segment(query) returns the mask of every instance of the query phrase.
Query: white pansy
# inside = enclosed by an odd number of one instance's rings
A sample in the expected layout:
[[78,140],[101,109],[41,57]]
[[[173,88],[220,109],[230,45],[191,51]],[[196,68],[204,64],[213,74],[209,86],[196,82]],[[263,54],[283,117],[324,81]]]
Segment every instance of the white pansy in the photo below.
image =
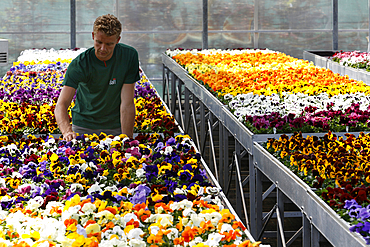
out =
[[[186,145],[184,144],[189,145],[188,142],[191,142],[191,139],[187,137],[184,137],[181,143],[181,144]],[[190,147],[184,146],[188,148]]]
[[166,155],[168,155],[172,153],[173,151],[173,150],[172,146],[167,146],[166,145],[165,150],[161,150],[160,153]]
[[168,238],[168,239],[172,240],[176,238],[178,238],[179,234],[179,233],[178,229],[174,228],[169,228],[166,230],[170,230],[170,232],[166,235]]
[[187,217],[183,217],[182,220],[182,224],[185,226],[187,226],[189,222],[189,218]]
[[191,221],[193,225],[199,227],[200,227],[200,223],[205,221],[204,216],[203,218],[201,214],[197,215],[198,214],[191,214],[190,217],[190,223]]
[[186,217],[188,217],[193,214],[197,214],[196,213],[192,208],[185,208],[183,211],[182,215]]
[[124,222],[126,222],[126,223],[133,219],[135,221],[139,221],[137,217],[134,213],[128,213],[126,214],[125,214],[123,218]]
[[37,196],[34,198],[29,200],[28,205],[27,203],[26,209],[31,210],[35,210],[39,208],[44,202],[44,200],[41,196]]
[[225,236],[219,233],[212,233],[208,235],[208,239],[207,240],[204,244],[210,246],[219,246],[219,243],[224,236],[225,238]]
[[47,242],[41,242],[43,243],[39,243],[38,242],[37,247],[49,247],[49,243]]
[[12,173],[11,177],[14,178],[23,178],[22,174],[21,174],[18,172],[12,172]]
[[[109,240],[113,237],[117,236],[118,237],[120,241],[125,242],[127,241],[127,238],[122,228],[118,226],[114,226],[114,228],[112,229],[106,230],[105,232],[101,232],[101,235],[102,239]],[[113,236],[114,235],[116,236]]]
[[51,210],[57,207],[61,210],[63,210],[64,206],[65,205],[61,202],[53,201],[49,201],[51,202],[48,202],[43,213],[43,214],[45,217],[49,215]]
[[352,103],[360,103],[360,110],[366,110],[370,104],[370,96],[360,92],[349,94],[341,94],[330,97],[327,93],[322,93],[314,96],[301,93],[281,92],[280,95],[274,94],[267,96],[250,93],[246,94],[240,94],[233,96],[230,94],[226,94],[223,98],[230,101],[228,105],[230,109],[234,110],[234,114],[240,121],[244,121],[245,115],[254,116],[261,116],[275,112],[281,114],[281,116],[285,116],[291,113],[298,115],[308,106],[313,106],[317,107],[316,112],[327,110],[327,104],[333,104],[332,109],[344,111],[346,109],[351,106]]
[[144,231],[140,228],[135,228],[131,230],[130,230],[127,235],[127,238],[130,239],[130,243],[133,240],[142,240],[142,237],[141,237],[144,233]]
[[103,192],[103,191],[98,183],[93,184],[88,190],[87,189],[88,194],[97,193],[95,192],[99,193]]
[[220,233],[232,231],[234,230],[232,226],[232,225],[225,223],[224,223],[221,228]]
[[109,147],[110,145],[113,141],[114,140],[108,137],[106,138],[105,139],[100,141],[100,145],[104,146],[108,145]]
[[173,216],[169,214],[152,214],[144,221],[147,222],[151,222],[156,223],[164,227],[172,226],[173,222]]
[[82,164],[79,169],[83,172],[85,172],[85,171],[88,166],[88,165],[86,162]]
[[114,185],[110,186],[105,187],[105,190],[114,192],[118,192],[119,191],[117,187]]
[[24,222],[27,218],[22,212],[18,211],[17,212],[9,214],[7,217],[6,221],[6,225],[8,228],[15,229],[16,231],[22,228],[22,222]]
[[186,195],[187,193],[187,191],[179,188],[176,188],[174,191],[175,196],[177,194],[179,194]]
[[77,183],[72,183],[74,184],[71,184],[70,189],[73,193],[74,192],[81,190],[84,190],[84,188],[81,184]]
[[53,147],[55,143],[55,139],[53,138],[49,138],[46,142],[42,143],[42,147],[43,145],[44,147],[49,149]]
[[150,225],[148,229],[149,229],[149,233],[153,235],[157,235],[160,229],[159,227],[155,225]]
[[207,194],[215,195],[219,193],[220,189],[216,187],[206,187],[206,190]]
[[63,222],[67,219],[71,218],[78,219],[79,217],[78,213],[81,208],[81,206],[79,205],[75,205],[77,206],[69,207],[68,210],[64,210],[62,213],[62,220]]
[[124,232],[122,228],[118,226],[114,226],[112,230],[113,232],[114,233],[120,236],[124,236]]
[[28,49],[21,51],[20,55],[17,60],[20,62],[31,61],[35,61],[35,63],[39,63],[42,64],[42,62],[47,60],[50,61],[64,60],[69,59],[73,59],[79,55],[82,52],[86,50],[86,48],[81,48],[77,50],[70,49],[56,50],[53,48],[49,49]]
[[162,227],[167,228],[168,226],[172,226],[173,224],[173,220],[174,222],[173,216],[169,214],[159,214],[159,218],[158,216],[157,221]]
[[[2,163],[2,164],[7,166],[8,164],[9,166],[10,162],[9,158],[1,157],[0,159],[0,163]],[[1,148],[0,150],[2,150]]]
[[58,236],[58,232],[57,230],[61,227],[62,223],[64,226],[63,222],[61,222],[56,219],[46,217],[48,218],[41,219],[37,221],[37,224],[42,227],[37,231],[40,233],[40,238],[43,239],[56,239]]
[[127,242],[125,241],[120,240],[114,237],[112,239],[108,240],[103,240],[99,243],[99,247],[127,247],[129,246]]
[[125,141],[129,141],[130,139],[130,138],[126,136],[126,137],[122,139],[122,143],[125,143]]
[[202,238],[200,237],[195,237],[194,240],[193,240],[189,242],[189,246],[194,246],[200,243],[203,243],[204,242]]
[[184,200],[183,200],[179,202],[175,202],[170,205],[170,208],[173,210],[177,210],[181,209],[192,208],[193,204],[192,202],[186,199]]
[[202,214],[204,213],[199,214],[199,216],[204,218],[206,222],[207,221],[212,221],[210,222],[214,225],[217,225],[220,220],[222,219],[222,215],[218,212],[211,212],[213,213],[208,213]]
[[7,216],[9,213],[8,211],[0,210],[0,220],[5,220]]
[[279,54],[281,52],[271,50],[269,49],[242,49],[238,50],[230,49],[223,50],[219,49],[210,49],[196,50],[198,49],[184,50],[176,49],[174,50],[166,50],[166,54],[171,57],[181,54],[183,54],[190,53],[194,55],[198,54],[209,55],[221,54],[221,55],[225,54],[236,55],[246,53],[257,53],[257,52],[265,54],[272,53],[277,53]]
[[138,239],[133,239],[129,241],[129,246],[134,247],[144,247],[148,246],[145,244],[147,243],[142,240]]
[[97,168],[97,167],[94,163],[90,161],[88,164],[90,168],[92,168],[94,170],[98,169]]
[[219,206],[219,210],[222,211],[224,208],[224,204],[221,199],[220,197],[214,197],[216,198],[212,199],[212,203],[213,203],[218,206]]
[[57,239],[59,243],[60,243],[62,247],[68,247],[72,246],[74,241],[75,241],[75,239],[71,239],[64,236],[62,237],[58,239]]
[[71,141],[73,145],[76,145],[77,144],[77,140],[76,139],[72,139]]
[[96,208],[95,204],[88,202],[89,203],[85,203],[81,209],[85,214],[93,214],[95,212]]
[[10,144],[2,148],[0,148],[0,150],[8,150],[11,155],[12,155],[18,152],[19,150],[16,144],[12,143],[13,144]]
[[111,220],[114,218],[114,213],[113,215],[110,211],[106,210],[102,210],[104,211],[101,211],[97,213],[96,213],[94,217],[97,218],[105,218]]
[[9,240],[7,240],[0,238],[0,243],[5,244],[5,246],[13,246],[13,242],[12,244]]
[[142,178],[146,176],[145,174],[146,174],[145,170],[141,168],[140,168],[136,170],[136,175],[138,178]]

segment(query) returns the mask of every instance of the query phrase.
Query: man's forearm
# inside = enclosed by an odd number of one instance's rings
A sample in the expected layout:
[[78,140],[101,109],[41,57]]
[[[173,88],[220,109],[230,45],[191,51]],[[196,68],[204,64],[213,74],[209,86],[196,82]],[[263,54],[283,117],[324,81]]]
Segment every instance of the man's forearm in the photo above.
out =
[[63,139],[69,141],[76,138],[76,133],[73,132],[72,127],[70,123],[70,119],[68,113],[68,109],[71,103],[73,96],[75,95],[76,89],[73,88],[68,86],[63,86],[54,111],[55,117],[59,128],[63,135]]
[[136,111],[134,103],[130,105],[125,107],[126,106],[121,105],[121,129],[122,133],[127,135],[128,137],[133,138],[133,130],[134,128]]
[[72,127],[70,123],[70,119],[68,113],[66,108],[65,110],[65,107],[58,105],[57,105],[55,109],[55,116],[58,126],[60,130],[64,137],[67,133],[73,132]]

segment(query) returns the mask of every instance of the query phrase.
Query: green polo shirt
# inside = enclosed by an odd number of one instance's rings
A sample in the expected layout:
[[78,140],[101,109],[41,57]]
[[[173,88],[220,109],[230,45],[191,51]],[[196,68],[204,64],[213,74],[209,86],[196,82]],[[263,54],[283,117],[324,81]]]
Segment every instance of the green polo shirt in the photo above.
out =
[[73,124],[82,127],[92,129],[112,129],[121,127],[120,118],[121,89],[124,83],[129,84],[135,83],[140,79],[139,68],[138,53],[134,48],[118,42],[115,47],[112,57],[107,61],[103,62],[96,57],[94,47],[90,48],[75,58],[71,63],[68,68],[62,85],[70,86],[76,89],[76,96],[75,105],[72,109],[72,120]]

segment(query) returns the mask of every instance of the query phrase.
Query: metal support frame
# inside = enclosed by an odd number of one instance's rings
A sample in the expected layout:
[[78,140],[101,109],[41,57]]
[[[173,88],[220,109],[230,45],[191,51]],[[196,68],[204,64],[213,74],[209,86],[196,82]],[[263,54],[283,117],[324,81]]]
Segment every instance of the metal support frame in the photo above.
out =
[[333,14],[333,45],[333,50],[338,50],[338,38],[339,40],[338,31],[338,8],[338,0],[332,0]]
[[185,130],[185,124],[183,118],[182,110],[181,101],[181,96],[179,92],[179,88],[176,88],[176,89],[178,100],[179,116],[181,121],[180,122],[183,130],[184,128]]
[[210,150],[212,155],[211,154],[210,158],[212,157],[214,170],[217,181],[219,181],[218,171],[216,158],[216,154],[215,154],[213,138],[212,133],[212,128],[209,118],[208,121],[208,130],[210,141]]
[[77,48],[76,47],[76,0],[70,0],[70,41],[71,39],[70,43],[71,49]]
[[170,96],[171,100],[169,105],[170,107],[170,109],[173,115],[176,116],[176,86],[177,76],[173,73],[172,72],[170,77],[171,79],[171,87],[170,85],[171,92]]
[[196,140],[197,146],[200,153],[201,148],[200,146],[200,142],[199,140],[197,128],[196,117],[194,109],[193,104],[191,104],[191,108],[192,116],[193,121],[194,133]]
[[238,186],[239,184],[239,189],[241,197],[242,204],[245,218],[246,220],[246,226],[249,231],[250,231],[248,216],[246,202],[244,196],[243,184],[242,183],[241,174],[239,166],[238,159],[236,153],[234,153],[235,159],[235,164],[237,176]]
[[[278,224],[277,232],[278,230],[277,238],[277,242],[279,247],[286,247],[286,243],[284,233],[284,211],[285,197],[282,191],[281,192],[279,188],[277,188],[277,208],[276,212]],[[276,184],[278,183],[277,181]]]
[[[322,244],[336,246],[340,243],[355,246],[365,246],[365,241],[359,237],[349,232],[349,227],[341,221],[333,210],[318,198],[304,182],[294,177],[288,169],[274,160],[268,152],[259,146],[257,142],[264,142],[270,137],[276,138],[280,135],[253,135],[243,126],[237,120],[212,94],[195,80],[188,76],[184,69],[167,56],[163,55],[163,65],[170,73],[175,73],[183,88],[178,94],[185,94],[183,103],[185,125],[190,122],[189,115],[191,115],[194,129],[200,128],[200,136],[197,136],[198,130],[194,132],[193,138],[198,142],[199,150],[210,150],[212,162],[215,156],[219,173],[218,181],[226,196],[230,196],[231,187],[236,190],[233,207],[239,218],[245,218],[249,226],[250,232],[255,239],[261,240],[267,238],[271,240],[275,238],[278,246],[289,246],[299,239],[304,247],[320,246]],[[300,223],[294,231],[286,231],[285,226],[291,216]],[[209,137],[217,133],[219,140],[218,159],[211,150],[217,150],[213,141]],[[269,225],[277,223],[276,231],[265,231]],[[241,172],[249,172],[248,176],[242,179]],[[285,211],[287,204],[296,211]],[[270,205],[270,201],[273,201],[276,196],[276,205]],[[213,131],[218,126],[218,132]],[[233,148],[232,155],[229,150]],[[336,135],[341,136],[341,132]],[[249,162],[245,162],[247,157]]]
[[208,0],[203,0],[203,23],[202,40],[202,48],[204,49],[208,49]]

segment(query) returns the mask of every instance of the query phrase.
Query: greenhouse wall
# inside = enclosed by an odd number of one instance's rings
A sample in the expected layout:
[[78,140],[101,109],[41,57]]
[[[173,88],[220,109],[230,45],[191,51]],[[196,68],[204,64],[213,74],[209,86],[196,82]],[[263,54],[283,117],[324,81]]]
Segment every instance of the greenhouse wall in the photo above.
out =
[[[134,46],[138,50],[142,67],[153,82],[160,81],[162,76],[161,63],[161,55],[167,48],[202,48],[203,16],[203,1],[197,0],[73,0],[1,0],[2,6],[0,13],[0,38],[9,40],[9,66],[0,67],[0,71],[3,75],[17,58],[22,50],[33,48],[48,48],[63,49],[71,47],[71,3],[75,3],[76,41],[76,47],[89,47],[93,45],[91,34],[93,23],[96,17],[104,14],[111,13],[119,17],[123,25],[123,29],[121,42]],[[349,1],[339,0],[231,0],[208,0],[208,48],[267,48],[279,51],[298,58],[303,58],[303,50],[333,50],[333,2],[337,1],[338,7],[338,50],[366,50],[369,30],[369,15],[368,0]]]

